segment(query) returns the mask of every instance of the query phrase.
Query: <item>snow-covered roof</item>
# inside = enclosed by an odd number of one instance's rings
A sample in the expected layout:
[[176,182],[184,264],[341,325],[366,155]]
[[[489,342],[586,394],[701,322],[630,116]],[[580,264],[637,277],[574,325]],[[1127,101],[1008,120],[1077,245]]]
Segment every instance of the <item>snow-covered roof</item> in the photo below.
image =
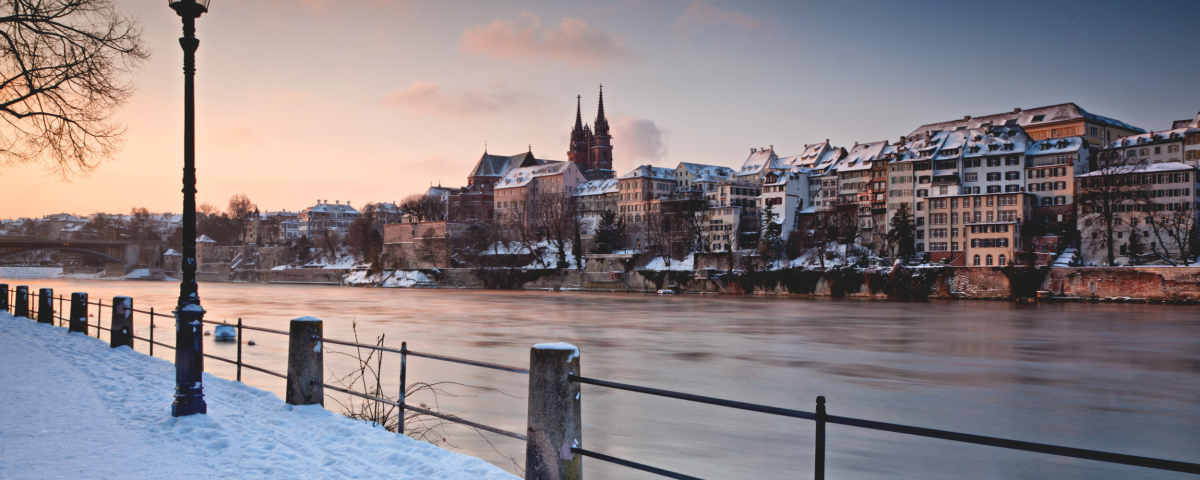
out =
[[846,156],[838,167],[839,172],[864,170],[868,170],[872,168],[872,162],[877,159],[881,158],[884,147],[888,144],[887,140],[878,142],[864,143],[857,144],[849,150]]
[[332,204],[328,204],[326,200],[324,203],[318,203],[318,204],[307,208],[306,211],[320,213],[351,213],[355,214],[360,213],[348,204],[342,204],[338,203]]
[[216,243],[216,242],[207,236],[202,234],[201,236],[196,239],[197,244],[198,243]]
[[660,167],[656,167],[648,165],[644,165],[638,167],[626,174],[618,178],[623,179],[627,179],[643,177],[664,180],[674,181],[674,169]]
[[777,168],[778,157],[772,147],[764,149],[752,148],[750,154],[744,162],[741,168],[737,171],[737,175],[743,176],[756,174],[760,172],[764,169]]
[[616,179],[605,179],[601,180],[593,180],[584,182],[578,185],[575,190],[574,195],[578,197],[587,196],[600,195],[610,193],[615,193],[619,191],[619,181]]
[[1085,148],[1086,142],[1083,138],[1079,136],[1056,139],[1051,139],[1038,141],[1032,144],[1028,150],[1027,155],[1044,155],[1070,153],[1075,153]]
[[1191,127],[1196,128],[1200,128],[1200,113],[1198,113],[1195,118],[1186,120],[1178,120],[1173,122],[1172,129],[1186,128]]
[[797,166],[793,165],[789,170],[779,173],[774,182],[766,183],[765,181],[763,185],[774,185],[772,186],[786,185],[790,181],[802,180],[807,181],[807,177],[811,171],[808,167]]
[[733,170],[728,167],[700,164],[684,162],[680,162],[679,167],[684,169],[690,173],[698,176],[705,174],[716,177],[728,177],[733,174]]
[[908,141],[927,137],[926,132],[939,131],[952,131],[961,127],[972,128],[979,128],[987,126],[999,126],[1009,124],[1019,125],[1023,127],[1048,123],[1085,119],[1136,132],[1144,132],[1144,130],[1115,119],[1090,113],[1073,103],[1062,104],[1023,110],[1016,109],[1012,112],[975,117],[966,117],[962,119],[928,124],[919,127],[907,136]]
[[810,167],[812,170],[816,170],[827,173],[834,168],[838,167],[839,163],[847,154],[845,148],[837,148],[835,147],[824,151],[822,155],[819,156],[816,163]]
[[1198,168],[1178,162],[1168,162],[1163,163],[1135,166],[1127,168],[1120,168],[1115,171],[1098,170],[1078,175],[1077,177],[1103,176],[1107,174],[1123,175],[1128,174],[1139,174],[1189,170],[1194,171]]
[[528,185],[533,179],[542,177],[560,175],[572,168],[576,168],[574,163],[561,161],[547,161],[546,164],[516,168],[510,170],[495,186],[496,189],[522,187]]
[[181,254],[175,250],[173,249],[169,249],[162,255],[167,256],[181,256]]
[[1123,137],[1116,139],[1109,143],[1108,148],[1119,148],[1146,144],[1159,143],[1167,141],[1183,141],[1188,133],[1200,133],[1200,128],[1184,127],[1168,130],[1151,132]]
[[974,129],[966,130],[967,135],[964,156],[968,158],[1004,154],[1023,153],[1027,151],[1030,140],[1024,130],[1017,126],[995,126],[985,129]]
[[510,169],[521,166],[527,157],[533,163],[540,164],[544,162],[534,158],[531,152],[526,152],[515,155],[493,155],[485,152],[481,157],[472,171],[469,176],[496,177],[503,177]]

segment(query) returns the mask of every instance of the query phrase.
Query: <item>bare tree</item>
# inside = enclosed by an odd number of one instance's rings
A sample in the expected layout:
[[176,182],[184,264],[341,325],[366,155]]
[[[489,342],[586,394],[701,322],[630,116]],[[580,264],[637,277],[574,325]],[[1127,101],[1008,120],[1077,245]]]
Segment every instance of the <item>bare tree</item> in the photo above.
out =
[[1176,265],[1176,258],[1186,265],[1190,264],[1196,253],[1198,228],[1196,215],[1196,211],[1191,202],[1186,201],[1181,203],[1163,204],[1148,204],[1152,207],[1163,206],[1162,210],[1152,211],[1147,213],[1145,220],[1156,240],[1151,246],[1151,251],[1160,256],[1173,265]]
[[228,214],[236,229],[239,238],[245,241],[245,227],[252,214],[257,210],[257,206],[243,193],[232,195],[227,206]]
[[564,268],[568,267],[567,256],[567,243],[572,240],[580,225],[574,197],[567,195],[555,193],[548,193],[537,196],[536,220],[547,238],[557,250],[557,268]]
[[1114,265],[1116,256],[1114,238],[1117,232],[1125,230],[1130,218],[1138,216],[1137,204],[1144,200],[1147,187],[1145,182],[1140,181],[1138,173],[1146,167],[1144,161],[1122,158],[1122,150],[1108,150],[1100,152],[1097,156],[1094,170],[1088,174],[1082,175],[1079,182],[1076,198],[1081,210],[1081,218],[1084,229],[1082,236],[1085,241],[1092,240],[1093,248],[1106,250],[1107,265]]
[[221,213],[219,209],[213,205],[206,202],[201,204],[197,208],[197,212],[205,217]]
[[133,85],[123,79],[150,56],[141,38],[141,28],[135,18],[120,14],[111,0],[2,0],[0,4],[0,68],[3,78],[0,88],[0,110],[5,121],[0,127],[0,166],[40,161],[60,178],[67,179],[72,174],[86,174],[117,151],[125,127],[111,120],[114,113],[132,95]]
[[419,222],[434,221],[447,220],[447,206],[445,201],[440,198],[431,196],[424,194],[412,194],[402,200],[398,206],[403,212]]

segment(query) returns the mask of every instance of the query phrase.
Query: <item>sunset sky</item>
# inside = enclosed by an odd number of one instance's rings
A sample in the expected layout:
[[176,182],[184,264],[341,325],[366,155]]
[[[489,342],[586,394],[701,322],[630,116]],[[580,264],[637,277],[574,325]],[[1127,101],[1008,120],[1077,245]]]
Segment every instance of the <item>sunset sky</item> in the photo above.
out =
[[[742,163],[751,148],[772,145],[782,155],[798,154],[804,144],[829,139],[839,145],[898,138],[924,123],[1067,102],[1148,129],[1161,130],[1200,111],[1200,57],[1196,52],[1200,2],[838,2],[596,1],[578,2],[404,2],[380,0],[213,0],[211,11],[198,20],[199,51],[197,80],[199,200],[224,207],[230,195],[244,192],[264,210],[300,210],[322,199],[353,202],[393,201],[436,184],[459,187],[487,144],[491,153],[516,154],[531,147],[537,157],[565,160],[576,95],[582,95],[584,121],[595,118],[598,85],[603,83],[619,174],[640,163],[671,166],[682,161],[734,166]],[[124,150],[89,176],[62,182],[37,165],[0,169],[0,219],[56,213],[128,212],[132,207],[179,213],[181,202],[182,87],[180,21],[162,0],[125,0],[120,8],[140,18],[153,56],[132,79],[139,90],[118,116],[128,128]]]

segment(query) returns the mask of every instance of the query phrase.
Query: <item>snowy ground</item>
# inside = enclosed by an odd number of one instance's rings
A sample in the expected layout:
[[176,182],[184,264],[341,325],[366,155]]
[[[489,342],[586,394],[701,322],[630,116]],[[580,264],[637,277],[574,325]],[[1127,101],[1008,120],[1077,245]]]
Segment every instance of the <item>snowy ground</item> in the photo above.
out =
[[101,274],[69,274],[63,273],[63,267],[0,267],[0,278],[18,278],[29,279],[52,278],[77,278],[82,279],[103,278]]
[[271,393],[205,374],[204,379],[208,414],[173,419],[169,414],[174,384],[174,365],[125,348],[111,349],[100,340],[0,312],[0,406],[0,478],[122,478],[345,478],[512,479],[516,478],[491,464],[334,414],[318,406],[292,407]]

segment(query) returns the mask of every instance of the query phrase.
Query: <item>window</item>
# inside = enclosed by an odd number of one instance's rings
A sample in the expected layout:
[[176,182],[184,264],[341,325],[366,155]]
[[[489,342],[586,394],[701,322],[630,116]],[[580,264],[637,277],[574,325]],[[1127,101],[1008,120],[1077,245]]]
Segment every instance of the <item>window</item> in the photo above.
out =
[[1154,148],[1154,153],[1157,154],[1161,154],[1162,152],[1161,146],[1157,146],[1155,147]]
[[924,230],[917,230],[917,239],[924,239]]
[[930,244],[930,251],[948,251],[948,244],[945,242],[934,242]]
[[921,226],[923,226],[925,223],[925,217],[917,217],[916,221],[916,225]]
[[966,173],[965,176],[965,181],[970,182],[974,182],[978,181],[978,173]]
[[962,216],[963,222],[964,224],[968,224],[971,223],[971,212],[963,212]]
[[998,157],[987,158],[987,166],[990,167],[1000,166],[1001,164],[1001,159]]
[[1004,266],[1006,265],[1006,256],[1004,255],[1000,255],[999,258],[999,265]]
[[947,238],[948,231],[944,227],[940,229],[930,229],[930,238]]
[[1007,171],[1009,172],[1005,172],[1005,179],[1008,180],[1016,180],[1020,179],[1020,171]]
[[944,213],[939,213],[935,214],[930,214],[930,225],[946,225],[947,223],[948,214]]
[[973,259],[973,265],[976,266],[980,266],[981,262],[981,258],[980,255],[975,255]]
[[947,209],[947,199],[931,199],[930,202],[930,209]]
[[1019,192],[1022,190],[1021,189],[1020,185],[1016,184],[1005,185],[1005,192],[1010,193]]
[[998,185],[993,185],[991,186],[987,186],[987,188],[986,192],[989,193],[1000,193],[1002,188]]
[[1055,205],[1065,205],[1066,203],[1066,197],[1064,196],[1056,196],[1055,199]]
[[[1035,115],[1031,120],[1031,122],[1040,122],[1044,120],[1045,116],[1046,115]],[[987,265],[991,265],[990,259]]]
[[1012,166],[1018,165],[1020,164],[1019,159],[1019,157],[1015,156],[1010,156],[1005,158],[1005,165]]
[[1000,172],[990,172],[988,173],[987,174],[987,181],[998,181],[1001,179],[1000,174]]
[[1089,127],[1089,135],[1095,137],[1099,137],[1099,131],[1098,127]]
[[943,186],[939,187],[939,193],[940,195],[944,195],[948,194],[948,187],[946,186]]
[[993,256],[989,254],[989,255],[986,256],[986,265],[988,266],[992,266],[993,264]]

